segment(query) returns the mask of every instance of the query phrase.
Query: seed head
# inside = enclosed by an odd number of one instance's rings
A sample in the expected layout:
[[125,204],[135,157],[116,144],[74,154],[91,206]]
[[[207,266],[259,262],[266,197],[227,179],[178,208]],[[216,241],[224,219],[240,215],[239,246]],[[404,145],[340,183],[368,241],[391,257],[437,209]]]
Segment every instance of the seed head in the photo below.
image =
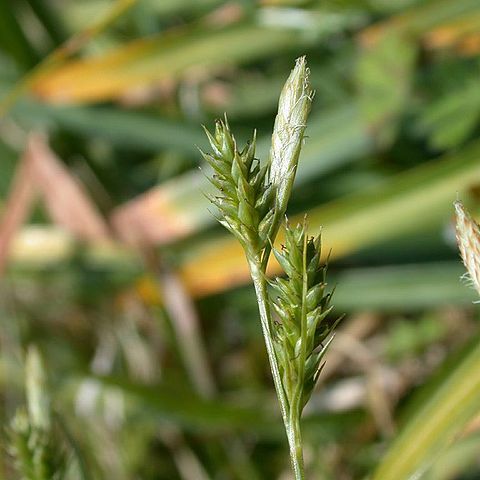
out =
[[290,405],[294,402],[295,397],[300,397],[301,401],[296,407],[300,413],[313,391],[321,369],[321,363],[328,346],[331,335],[336,324],[327,318],[332,309],[330,305],[331,293],[327,293],[326,272],[326,265],[321,263],[321,237],[307,237],[305,223],[292,227],[287,224],[285,230],[286,242],[281,250],[274,250],[275,257],[285,271],[287,278],[277,278],[271,283],[276,293],[276,299],[272,304],[279,320],[275,325],[276,342],[275,347],[284,389]]
[[460,201],[456,201],[454,205],[456,213],[456,236],[459,249],[463,262],[467,270],[470,279],[478,293],[480,294],[480,228],[478,224],[471,216]]
[[271,168],[270,173],[270,181],[276,190],[277,200],[277,214],[282,217],[286,210],[296,172],[300,152],[305,132],[307,119],[310,112],[313,94],[309,79],[309,70],[307,66],[305,57],[300,57],[285,84],[280,96],[277,116],[275,120],[270,153]]
[[268,166],[261,166],[259,161],[255,157],[256,135],[254,134],[252,140],[239,152],[236,141],[227,122],[219,120],[216,124],[215,133],[211,134],[206,130],[212,151],[211,155],[203,153],[204,159],[209,163],[215,174],[208,179],[218,189],[218,194],[210,198],[211,202],[217,207],[219,215],[218,221],[235,235],[245,249],[254,252],[259,252],[268,244],[274,209],[273,191],[267,181]]

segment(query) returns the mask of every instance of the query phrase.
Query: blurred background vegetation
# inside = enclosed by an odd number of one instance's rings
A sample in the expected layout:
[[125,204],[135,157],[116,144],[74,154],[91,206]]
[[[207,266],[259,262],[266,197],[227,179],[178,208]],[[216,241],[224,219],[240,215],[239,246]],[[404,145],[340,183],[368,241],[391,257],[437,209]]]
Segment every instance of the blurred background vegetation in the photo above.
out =
[[[0,271],[2,275],[0,295],[0,477],[17,479],[3,433],[24,398],[24,351],[34,343],[44,355],[54,410],[67,435],[83,479],[290,479],[288,455],[245,261],[233,238],[216,225],[204,194],[208,189],[197,148],[207,148],[202,128],[227,112],[232,128],[243,142],[257,128],[259,158],[267,156],[279,91],[297,57],[306,53],[316,94],[289,214],[294,219],[308,212],[313,233],[322,225],[325,251],[331,250],[329,274],[336,314],[346,313],[328,355],[321,382],[305,415],[306,459],[310,479],[359,479],[371,474],[414,413],[425,406],[436,390],[480,341],[475,292],[458,280],[463,271],[455,245],[452,202],[460,196],[473,212],[480,212],[480,5],[478,0],[118,0],[0,0]],[[455,419],[455,444],[428,446],[426,478],[436,480],[480,478],[480,392],[470,398],[468,418]],[[478,358],[464,381],[478,382],[480,363]]]

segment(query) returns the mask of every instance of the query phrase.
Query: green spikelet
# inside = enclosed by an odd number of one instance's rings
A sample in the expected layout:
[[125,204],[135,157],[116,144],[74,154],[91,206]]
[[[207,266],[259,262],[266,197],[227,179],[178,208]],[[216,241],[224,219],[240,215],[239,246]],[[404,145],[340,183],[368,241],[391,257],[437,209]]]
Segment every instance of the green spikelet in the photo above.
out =
[[254,254],[261,252],[268,243],[269,235],[273,217],[273,192],[267,181],[268,167],[262,167],[255,157],[256,135],[254,134],[252,140],[239,152],[235,139],[231,132],[227,121],[218,120],[216,124],[214,135],[206,131],[212,150],[211,154],[202,153],[204,158],[214,170],[214,174],[210,179],[211,183],[218,189],[219,195],[210,198],[220,213],[219,222],[235,235],[245,249]]
[[274,250],[274,254],[287,276],[286,279],[278,278],[271,283],[277,296],[272,303],[278,319],[275,325],[275,348],[283,384],[290,409],[296,409],[299,416],[312,393],[321,368],[321,362],[329,343],[328,339],[335,325],[325,319],[333,307],[329,306],[331,294],[326,292],[326,266],[320,262],[321,250],[321,238],[307,237],[305,223],[292,228],[287,223],[285,245],[279,250]]

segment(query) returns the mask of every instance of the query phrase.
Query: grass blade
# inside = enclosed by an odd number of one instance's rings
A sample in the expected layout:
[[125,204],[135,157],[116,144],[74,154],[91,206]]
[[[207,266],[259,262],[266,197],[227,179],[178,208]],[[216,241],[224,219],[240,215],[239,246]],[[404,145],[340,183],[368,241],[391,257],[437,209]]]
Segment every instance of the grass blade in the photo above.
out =
[[387,312],[396,311],[413,311],[429,308],[437,308],[443,305],[467,305],[476,300],[477,296],[473,289],[467,288],[459,279],[464,272],[464,269],[459,261],[435,263],[387,266],[371,268],[358,268],[344,271],[333,280],[338,286],[335,292],[335,304],[339,311],[371,310]]
[[449,444],[459,435],[466,424],[480,410],[480,344],[477,340],[477,344],[448,377],[433,393],[408,423],[393,444],[374,474],[371,480],[400,480],[420,478],[423,473]]
[[250,62],[263,58],[280,49],[290,49],[304,45],[306,41],[298,31],[264,28],[250,24],[244,24],[218,30],[206,31],[201,30],[187,31],[182,30],[134,41],[106,54],[83,60],[73,61],[37,79],[32,88],[34,93],[45,100],[61,102],[90,102],[113,99],[124,94],[133,87],[146,86],[167,79],[177,78],[190,69],[214,69],[227,64]]
[[197,146],[205,145],[204,135],[200,128],[189,126],[188,124],[142,113],[119,110],[107,107],[84,107],[54,106],[30,101],[28,102],[20,102],[15,108],[13,112],[22,124],[35,127],[57,125],[89,138],[97,138],[106,140],[119,147],[135,149],[140,151],[155,152],[165,149],[171,149],[190,156],[199,156]]
[[38,60],[38,55],[25,35],[12,10],[12,3],[5,0],[0,0],[0,40],[3,45],[15,59],[18,65],[24,69],[28,69],[35,65]]
[[62,21],[54,8],[52,8],[46,0],[27,0],[30,6],[42,24],[53,42],[58,45],[65,41],[67,38],[67,34],[63,27]]

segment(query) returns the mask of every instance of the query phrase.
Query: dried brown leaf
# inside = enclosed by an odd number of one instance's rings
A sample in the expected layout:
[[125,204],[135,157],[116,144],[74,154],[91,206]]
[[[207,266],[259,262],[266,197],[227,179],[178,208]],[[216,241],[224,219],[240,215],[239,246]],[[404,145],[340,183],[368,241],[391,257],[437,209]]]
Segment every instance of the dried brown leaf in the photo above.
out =
[[32,134],[29,139],[28,147],[34,181],[42,196],[49,214],[54,222],[82,240],[93,241],[103,241],[111,239],[108,226],[89,197],[88,193],[73,176],[49,147],[44,137],[38,134]]
[[18,165],[13,182],[0,223],[0,276],[4,271],[8,257],[12,240],[16,233],[27,219],[33,205],[36,195],[36,191],[32,174],[31,150],[31,146],[29,143]]

